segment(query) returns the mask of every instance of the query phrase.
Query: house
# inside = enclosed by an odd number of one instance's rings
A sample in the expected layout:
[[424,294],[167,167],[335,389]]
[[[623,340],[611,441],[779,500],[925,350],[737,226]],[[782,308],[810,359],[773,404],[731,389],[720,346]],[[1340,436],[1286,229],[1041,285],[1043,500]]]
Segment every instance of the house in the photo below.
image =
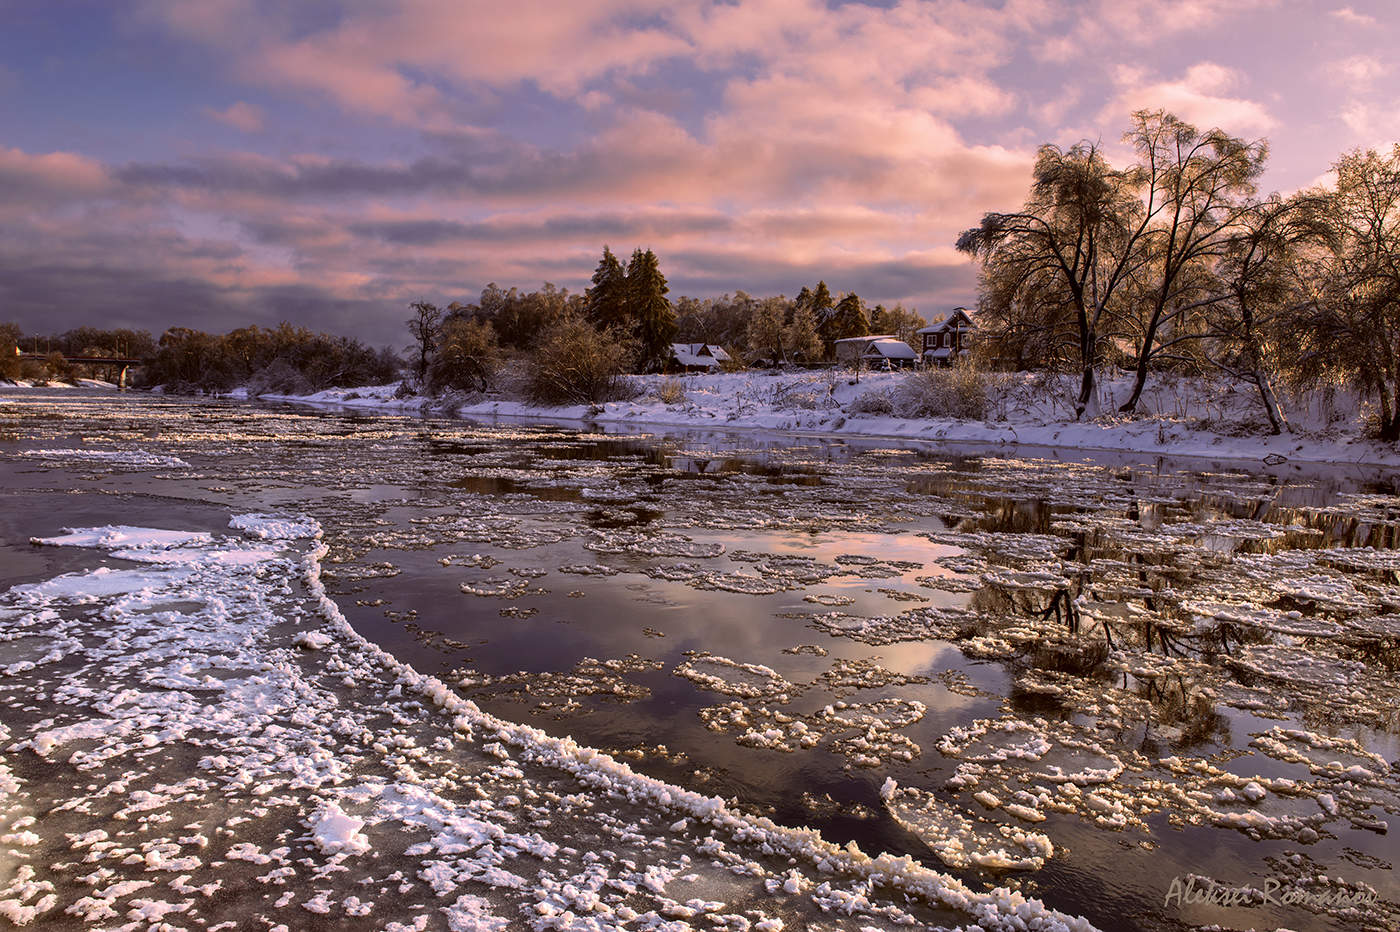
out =
[[925,364],[949,366],[958,358],[966,355],[976,327],[965,307],[956,307],[947,317],[917,331],[922,339],[921,356]]
[[896,368],[911,367],[916,364],[918,356],[912,347],[903,341],[893,338],[881,338],[872,341],[859,358],[870,368]]
[[871,368],[890,368],[915,365],[918,357],[912,347],[892,335],[886,334],[841,339],[834,341],[837,362],[847,364],[859,363]]
[[730,355],[719,345],[700,343],[672,343],[671,348],[671,360],[666,368],[684,371],[718,371],[722,364],[731,360]]

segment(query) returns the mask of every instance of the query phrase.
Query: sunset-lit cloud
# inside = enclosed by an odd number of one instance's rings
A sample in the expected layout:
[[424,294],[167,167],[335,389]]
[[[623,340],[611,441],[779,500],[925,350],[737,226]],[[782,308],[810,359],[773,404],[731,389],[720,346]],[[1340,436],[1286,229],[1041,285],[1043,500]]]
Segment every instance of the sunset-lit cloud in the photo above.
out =
[[1115,160],[1133,110],[1162,107],[1198,124],[1272,142],[1269,187],[1293,189],[1320,175],[1341,150],[1394,136],[1400,76],[1389,65],[1395,16],[1312,0],[905,0],[875,3],[816,0],[606,0],[581,5],[525,0],[489,9],[452,0],[380,0],[365,4],[289,4],[275,0],[143,0],[95,6],[81,24],[41,0],[20,0],[1,41],[0,98],[15,114],[0,130],[0,311],[31,331],[83,324],[228,328],[287,319],[380,342],[402,342],[403,309],[410,300],[473,301],[485,284],[583,288],[605,242],[623,254],[640,244],[657,250],[674,295],[789,294],[824,277],[833,289],[930,313],[975,300],[975,270],[951,243],[987,210],[1014,208],[1024,199],[1036,145],[1101,139]]
[[264,127],[264,117],[260,108],[242,101],[238,101],[221,110],[210,108],[205,108],[205,112],[208,116],[217,121],[247,133],[254,133],[261,132]]

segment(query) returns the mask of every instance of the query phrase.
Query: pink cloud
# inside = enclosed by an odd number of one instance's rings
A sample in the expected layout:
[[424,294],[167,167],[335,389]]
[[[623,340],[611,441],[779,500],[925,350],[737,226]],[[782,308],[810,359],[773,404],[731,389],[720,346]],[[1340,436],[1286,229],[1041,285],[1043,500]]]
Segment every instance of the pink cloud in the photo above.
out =
[[1340,21],[1349,25],[1367,27],[1373,27],[1377,25],[1377,20],[1372,16],[1359,13],[1351,7],[1347,6],[1332,10],[1330,15]]
[[1263,133],[1277,126],[1279,121],[1261,104],[1245,97],[1226,96],[1242,82],[1242,76],[1235,70],[1210,62],[1200,62],[1189,67],[1183,75],[1175,80],[1151,81],[1140,72],[1129,70],[1120,72],[1119,80],[1123,86],[1116,98],[1105,107],[1100,116],[1101,121],[1124,125],[1129,114],[1140,109],[1164,109],[1203,128],[1219,127],[1232,134],[1247,135]]
[[264,125],[264,115],[260,108],[242,101],[237,101],[222,110],[211,108],[205,108],[205,114],[219,122],[232,127],[246,133],[257,133],[262,132]]
[[0,146],[0,189],[5,199],[15,203],[55,202],[77,200],[100,195],[108,189],[110,180],[106,169],[101,163],[80,155],[66,152],[31,154],[18,149]]

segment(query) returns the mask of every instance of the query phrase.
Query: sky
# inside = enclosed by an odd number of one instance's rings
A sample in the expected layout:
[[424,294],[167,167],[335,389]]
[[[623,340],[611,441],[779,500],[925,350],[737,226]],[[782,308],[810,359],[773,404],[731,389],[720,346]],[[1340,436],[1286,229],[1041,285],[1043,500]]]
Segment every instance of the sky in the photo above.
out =
[[1264,193],[1318,184],[1341,152],[1400,142],[1400,12],[1387,0],[1345,4],[1310,0],[725,0],[721,2],[480,0],[89,0],[0,0],[0,317],[36,334],[82,326],[226,330],[283,321],[399,347],[410,301],[473,302],[488,282],[534,290],[546,281],[580,292],[606,244],[625,258],[637,246],[657,252],[672,295],[792,294],[818,280],[876,303],[902,303],[929,317],[975,302],[976,269],[952,244],[987,211],[1021,206],[1037,146],[1098,140],[1118,165],[1131,158],[1120,142],[1133,110],[1162,107],[1193,123],[1271,144]]

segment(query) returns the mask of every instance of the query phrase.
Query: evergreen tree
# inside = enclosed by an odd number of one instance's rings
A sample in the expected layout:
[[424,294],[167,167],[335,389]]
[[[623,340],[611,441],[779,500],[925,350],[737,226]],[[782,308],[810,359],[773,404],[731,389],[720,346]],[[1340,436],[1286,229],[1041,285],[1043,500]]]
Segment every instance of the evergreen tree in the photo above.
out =
[[869,324],[870,332],[877,334],[884,332],[887,326],[885,318],[885,309],[882,304],[877,304],[870,312]]
[[804,285],[794,300],[785,320],[786,323],[791,323],[793,317],[796,312],[804,310],[812,311],[813,293],[808,287]]
[[832,340],[866,336],[871,333],[863,303],[855,293],[847,293],[838,303],[832,316]]
[[832,316],[834,305],[834,301],[826,283],[822,280],[818,284],[816,289],[811,294],[810,306],[818,323],[819,327],[826,323]]
[[585,291],[585,316],[596,328],[627,327],[631,324],[627,319],[627,285],[623,266],[607,245],[591,280],[593,285]]
[[825,355],[830,356],[833,351],[832,341],[837,338],[835,331],[835,324],[834,301],[824,280],[819,282],[812,296],[810,307],[816,323],[817,331],[823,343]]
[[626,310],[640,349],[639,367],[644,371],[660,369],[669,360],[671,342],[677,330],[676,315],[667,296],[668,286],[660,270],[658,257],[649,249],[644,252],[638,247],[631,257],[626,276]]

